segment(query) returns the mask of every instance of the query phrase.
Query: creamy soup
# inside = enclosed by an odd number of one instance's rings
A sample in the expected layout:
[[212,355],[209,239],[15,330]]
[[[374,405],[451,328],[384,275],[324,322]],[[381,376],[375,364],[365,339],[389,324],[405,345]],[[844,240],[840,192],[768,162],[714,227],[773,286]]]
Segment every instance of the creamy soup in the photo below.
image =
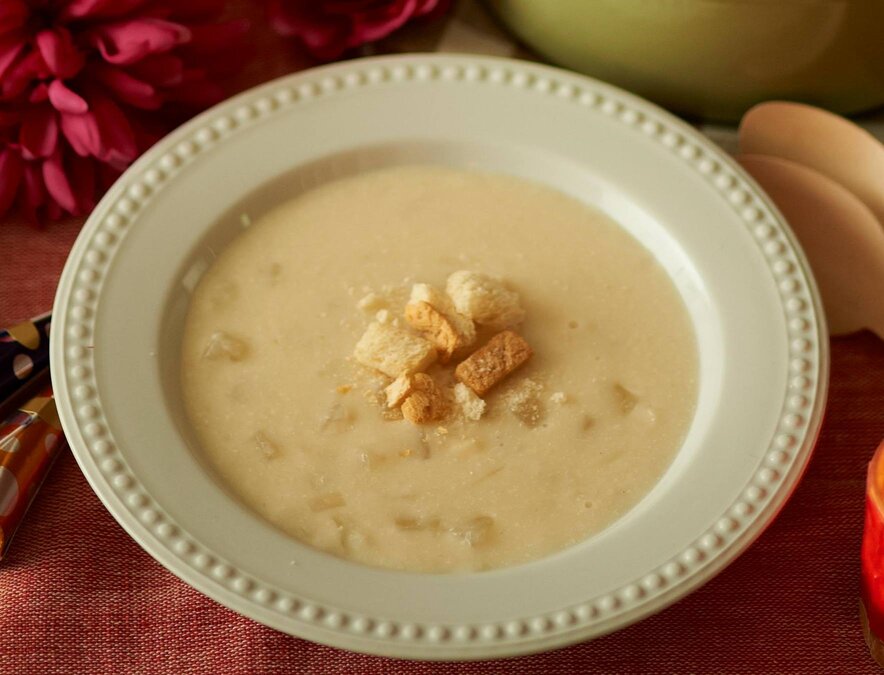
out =
[[[481,570],[516,564],[556,552],[607,527],[644,497],[669,466],[689,427],[697,394],[697,350],[691,321],[676,288],[652,255],[618,225],[587,205],[545,186],[512,177],[425,166],[384,169],[327,184],[284,203],[255,222],[221,253],[195,290],[187,319],[182,350],[182,384],[187,413],[209,463],[245,504],[293,538],[338,556],[379,567],[430,572]],[[475,270],[502,278],[519,296],[525,318],[517,329],[533,350],[533,357],[483,396],[487,408],[478,421],[457,415],[431,424],[414,425],[384,403],[383,390],[393,379],[357,363],[353,348],[372,321],[399,325],[412,283],[425,282],[444,290],[447,276],[458,270]],[[452,385],[452,364],[427,369],[443,389]],[[474,349],[494,334],[480,326]]]

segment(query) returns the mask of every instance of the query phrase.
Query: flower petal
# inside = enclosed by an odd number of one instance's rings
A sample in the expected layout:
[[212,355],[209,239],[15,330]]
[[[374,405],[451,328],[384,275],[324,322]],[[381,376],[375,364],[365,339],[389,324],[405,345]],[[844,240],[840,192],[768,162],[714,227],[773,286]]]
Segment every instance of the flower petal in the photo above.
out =
[[96,97],[92,103],[90,114],[94,114],[95,123],[99,133],[100,145],[97,157],[117,168],[124,168],[139,155],[134,134],[126,117],[117,105],[108,98],[102,97]]
[[125,168],[139,154],[133,131],[122,111],[109,98],[102,96],[94,96],[90,103],[90,110],[83,114],[61,114],[62,131],[76,153],[81,156],[92,156],[119,169]]
[[61,112],[79,114],[85,113],[89,109],[89,105],[82,97],[71,90],[60,80],[56,79],[51,82],[48,89],[49,100],[55,108]]
[[0,82],[0,90],[3,98],[10,99],[18,96],[37,80],[44,78],[49,74],[40,52],[35,50],[27,53],[24,57],[17,60],[7,70]]
[[182,82],[184,67],[182,59],[170,54],[150,55],[132,66],[128,69],[134,76],[158,87],[168,87],[175,86]]
[[271,25],[280,34],[287,37],[297,37],[306,43],[311,43],[318,46],[342,39],[348,32],[349,22],[345,17],[331,15],[323,11],[318,5],[312,7],[309,3],[295,2],[287,2],[283,0],[269,0],[267,4],[267,11]]
[[68,0],[59,15],[60,19],[65,20],[89,18],[94,19],[124,16],[140,6],[147,4],[150,0]]
[[0,131],[18,126],[21,121],[22,115],[21,111],[7,110],[0,108]]
[[23,163],[18,153],[8,147],[0,151],[0,217],[2,217],[9,209],[13,203],[17,194],[21,180],[23,167]]
[[41,103],[48,100],[48,86],[43,82],[41,82],[33,88],[28,96],[28,101],[31,103]]
[[433,11],[440,4],[447,4],[447,0],[325,0],[321,2],[308,2],[304,0],[268,0],[267,9],[272,27],[281,35],[297,37],[314,56],[326,60],[337,58],[351,48],[386,37],[414,17]]
[[122,171],[103,163],[96,166],[97,179],[98,187],[98,191],[102,193],[109,189],[116,181],[122,173]]
[[174,15],[175,19],[188,24],[202,21],[206,21],[215,19],[222,13],[225,8],[225,0],[187,0],[187,2],[182,2],[176,3],[174,10]]
[[163,102],[163,98],[153,86],[130,75],[121,69],[103,64],[98,64],[92,70],[95,80],[105,84],[107,88],[119,100],[138,108],[151,110],[159,108]]
[[450,8],[451,0],[419,0],[418,6],[415,12],[415,16],[428,16],[429,18],[433,18],[445,12]]
[[151,54],[167,52],[176,46],[190,40],[191,32],[186,26],[154,18],[142,18],[99,26],[94,31],[90,38],[105,60],[111,63],[124,65],[134,63]]
[[79,157],[75,155],[65,156],[65,166],[77,203],[77,215],[87,214],[94,208],[96,201],[95,189],[96,185],[96,163],[93,159]]
[[34,224],[40,224],[40,210],[47,203],[48,199],[43,179],[41,167],[36,163],[26,163],[24,167],[22,178],[22,191],[21,208],[27,220]]
[[207,56],[230,50],[247,32],[250,25],[246,19],[219,23],[197,25],[189,27],[193,36],[186,46],[187,52],[198,56]]
[[42,55],[44,61],[53,75],[61,79],[70,78],[79,72],[85,61],[83,53],[78,50],[74,43],[70,33],[66,28],[59,27],[51,29],[46,29],[39,32],[36,37],[36,43]]
[[59,131],[56,111],[45,105],[28,112],[23,118],[19,136],[19,142],[26,154],[27,159],[46,157],[54,153],[57,145]]
[[212,78],[222,78],[241,69],[243,63],[253,57],[252,46],[246,44],[242,38],[248,32],[249,22],[244,20],[213,24],[191,26],[192,38],[190,42],[175,50],[187,63],[200,66],[210,73]]
[[14,39],[0,44],[0,78],[2,78],[6,72],[25,48],[26,44],[23,40]]
[[46,206],[46,218],[53,221],[59,219],[63,214],[63,210],[58,203],[51,199],[49,199]]
[[4,0],[0,5],[0,33],[8,32],[21,27],[25,24],[29,15],[29,10],[26,4],[21,0]]
[[389,4],[384,8],[357,13],[352,16],[353,24],[348,40],[348,46],[353,47],[369,42],[375,41],[385,37],[405,24],[414,14],[417,0],[400,0]]
[[48,193],[64,210],[72,214],[77,214],[77,202],[74,190],[65,172],[62,160],[62,155],[60,150],[42,162],[43,179]]
[[183,104],[189,108],[195,108],[200,109],[208,107],[218,102],[224,98],[224,91],[221,86],[207,78],[204,71],[197,69],[190,69],[185,71],[183,84],[167,94],[169,101],[174,101]]
[[76,154],[83,156],[98,156],[100,152],[101,141],[94,115],[90,113],[80,114],[74,114],[61,112],[61,128],[62,132]]
[[61,14],[62,19],[82,18],[91,15],[98,14],[103,6],[109,4],[110,0],[69,0],[69,2],[64,3],[64,7]]

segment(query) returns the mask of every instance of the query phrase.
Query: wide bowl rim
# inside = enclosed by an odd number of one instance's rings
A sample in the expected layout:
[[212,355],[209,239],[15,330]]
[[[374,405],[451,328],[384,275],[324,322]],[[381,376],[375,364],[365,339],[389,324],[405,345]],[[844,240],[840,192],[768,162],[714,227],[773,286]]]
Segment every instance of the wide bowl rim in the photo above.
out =
[[[827,333],[821,302],[807,261],[782,216],[751,178],[731,158],[693,128],[654,105],[615,87],[552,67],[493,57],[436,54],[377,57],[321,67],[280,78],[245,92],[206,111],[160,141],[133,164],[96,207],[75,243],[61,278],[53,310],[52,373],[62,423],[76,459],[93,490],[120,524],[149,554],[190,585],[224,605],[269,626],[325,644],[379,655],[438,660],[490,658],[537,652],[609,633],[663,609],[713,577],[747,548],[774,519],[796,487],[808,463],[820,429],[827,391],[829,362]],[[767,257],[771,269],[788,254],[795,263],[792,273],[802,282],[780,290],[783,311],[797,315],[796,332],[788,334],[790,367],[808,381],[801,415],[790,410],[786,403],[791,391],[785,390],[777,435],[771,439],[771,452],[781,452],[778,471],[762,463],[739,501],[717,521],[718,528],[697,534],[696,543],[680,553],[678,579],[656,588],[647,576],[599,598],[580,602],[553,615],[520,617],[481,627],[465,624],[401,626],[390,620],[357,616],[311,600],[286,596],[199,550],[199,539],[181,531],[141,490],[102,417],[99,388],[84,341],[89,339],[102,276],[131,221],[137,220],[140,204],[150,199],[156,185],[175,176],[206,147],[224,142],[225,134],[206,134],[206,128],[246,127],[253,121],[297,105],[300,90],[316,98],[392,82],[398,85],[463,82],[472,85],[510,86],[568,99],[632,125],[645,124],[655,139],[670,149],[687,149],[681,156],[726,194],[740,197],[731,201],[747,225],[756,228],[759,248],[774,237],[780,247]],[[222,582],[209,571],[223,567],[229,575]]]

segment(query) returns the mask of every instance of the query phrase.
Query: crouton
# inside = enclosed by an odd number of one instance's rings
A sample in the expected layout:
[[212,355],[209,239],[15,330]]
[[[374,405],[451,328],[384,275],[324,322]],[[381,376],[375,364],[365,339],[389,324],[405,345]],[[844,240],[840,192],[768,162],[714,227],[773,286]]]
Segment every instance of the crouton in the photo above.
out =
[[417,373],[413,379],[414,391],[403,401],[401,408],[404,418],[414,424],[423,424],[443,419],[448,414],[448,402],[431,377],[423,373]]
[[368,327],[354,349],[354,356],[358,362],[394,378],[403,373],[412,373],[425,368],[436,360],[436,350],[430,342],[405,330],[391,325],[373,322]]
[[[428,338],[435,343],[440,352],[440,361],[446,362],[454,351],[470,346],[475,340],[476,335],[475,326],[470,318],[458,313],[449,297],[431,285],[423,283],[419,283],[412,286],[409,302],[406,308],[406,319],[417,329],[428,334]],[[434,312],[428,312],[421,303],[429,305]]]
[[505,287],[501,280],[481,273],[469,271],[458,271],[448,277],[446,290],[452,301],[457,312],[470,318],[477,323],[498,330],[514,327],[524,320],[525,313],[521,306],[519,295]]
[[447,363],[459,344],[458,336],[453,326],[442,313],[438,312],[435,308],[426,302],[421,301],[414,303],[409,303],[405,309],[405,317],[409,324],[433,343],[437,350],[440,363]]
[[454,399],[458,405],[464,417],[468,420],[477,421],[481,418],[485,411],[486,405],[485,401],[477,396],[469,387],[459,381],[453,389]]
[[491,338],[488,343],[476,351],[455,368],[455,377],[475,392],[478,396],[482,395],[528,360],[533,353],[530,347],[524,339],[513,331],[504,331]]
[[403,402],[401,409],[404,417],[413,424],[423,424],[433,421],[435,417],[433,410],[433,402],[431,397],[426,392],[415,392]]
[[387,408],[394,408],[400,405],[414,390],[414,385],[412,376],[407,373],[402,373],[389,385],[385,389]]
[[416,391],[433,392],[435,389],[435,383],[431,377],[424,373],[417,373],[413,374],[403,373],[384,389],[388,407],[393,408],[397,407],[409,396]]

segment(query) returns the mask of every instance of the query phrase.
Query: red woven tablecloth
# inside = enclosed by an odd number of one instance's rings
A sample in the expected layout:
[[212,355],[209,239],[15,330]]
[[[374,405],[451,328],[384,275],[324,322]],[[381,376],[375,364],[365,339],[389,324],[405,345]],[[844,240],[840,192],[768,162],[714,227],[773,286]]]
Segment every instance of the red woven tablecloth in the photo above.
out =
[[[863,519],[865,466],[884,433],[884,344],[869,334],[833,340],[830,401],[819,445],[803,482],[776,522],[745,555],[699,591],[658,615],[611,636],[555,652],[513,660],[478,663],[428,664],[356,655],[286,636],[227,610],[179,581],[140,549],[114,521],[94,495],[68,452],[59,459],[0,569],[0,674],[73,673],[387,673],[559,673],[879,673],[867,654],[858,621],[859,553]],[[60,270],[80,223],[68,221],[38,232],[15,220],[0,223],[0,327],[49,309]],[[294,54],[277,50],[256,60],[242,77],[242,85],[261,81],[299,66]]]

